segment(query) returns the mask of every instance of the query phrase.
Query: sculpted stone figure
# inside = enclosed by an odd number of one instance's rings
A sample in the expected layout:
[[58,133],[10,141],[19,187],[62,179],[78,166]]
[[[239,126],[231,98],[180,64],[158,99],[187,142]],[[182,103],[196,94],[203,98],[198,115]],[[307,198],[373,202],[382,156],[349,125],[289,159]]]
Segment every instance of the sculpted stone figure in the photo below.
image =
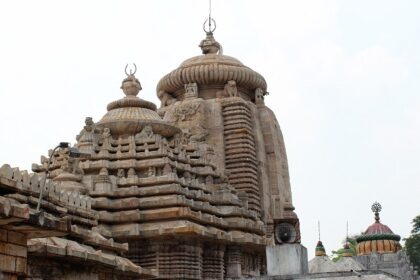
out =
[[104,128],[104,129],[101,136],[101,140],[102,145],[100,148],[100,153],[98,153],[102,156],[105,156],[109,154],[108,149],[111,145],[111,137],[112,139],[111,133],[109,128]]
[[82,175],[84,174],[83,170],[79,167],[79,161],[77,158],[69,157],[68,156],[67,161],[66,161],[62,164],[61,169],[64,173],[65,172],[72,174]]
[[255,104],[258,105],[264,105],[264,98],[265,94],[263,90],[261,88],[257,88],[255,91]]
[[154,134],[151,126],[150,125],[146,125],[142,130],[141,132],[136,134],[135,137],[136,139],[143,138],[151,138]]
[[233,97],[238,96],[238,92],[237,90],[236,83],[234,80],[230,80],[225,84],[224,89],[225,90],[216,92],[216,97],[218,98]]
[[177,101],[176,98],[172,97],[171,95],[164,91],[159,91],[157,94],[157,95],[161,102],[161,108],[166,107],[164,106],[169,106],[173,104]]
[[95,134],[99,132],[99,129],[97,129],[91,117],[86,117],[85,121],[85,125],[83,129],[80,133],[80,134],[75,137],[78,142],[77,146],[81,152],[86,153],[92,153],[94,150],[94,144],[96,140]]
[[103,132],[101,136],[102,144],[103,148],[104,146],[106,147],[111,144],[110,143],[111,133],[109,128],[104,128]]
[[185,84],[185,93],[184,98],[187,99],[193,99],[198,97],[198,87],[196,83],[188,83],[190,84]]
[[125,170],[123,169],[118,169],[117,174],[118,177],[121,178],[125,177]]

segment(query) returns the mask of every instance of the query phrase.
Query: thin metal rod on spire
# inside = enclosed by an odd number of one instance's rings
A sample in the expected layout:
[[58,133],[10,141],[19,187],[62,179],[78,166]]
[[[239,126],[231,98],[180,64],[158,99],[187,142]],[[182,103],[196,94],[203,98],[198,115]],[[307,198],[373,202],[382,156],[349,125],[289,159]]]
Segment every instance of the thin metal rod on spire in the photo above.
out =
[[321,237],[320,228],[320,222],[318,219],[318,231],[319,240],[320,242],[321,238],[320,235]]
[[[212,17],[212,9],[211,0],[209,0],[209,12],[208,17],[203,24],[203,30],[210,35],[212,35],[212,32],[214,32],[216,28],[216,23],[214,19]],[[206,25],[208,25],[208,30],[206,30]],[[214,24],[214,28],[213,26]]]
[[211,30],[211,0],[209,0],[209,21],[208,19],[209,26],[209,30]]
[[346,245],[348,242],[348,227],[349,229],[348,225],[348,221],[346,221]]

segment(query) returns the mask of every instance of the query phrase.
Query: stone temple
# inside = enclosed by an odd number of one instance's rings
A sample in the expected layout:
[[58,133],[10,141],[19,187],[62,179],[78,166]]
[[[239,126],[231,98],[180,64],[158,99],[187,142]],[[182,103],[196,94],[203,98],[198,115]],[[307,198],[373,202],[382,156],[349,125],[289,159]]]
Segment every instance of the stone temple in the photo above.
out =
[[0,170],[0,269],[3,279],[218,279],[260,276],[270,274],[298,274],[307,271],[306,250],[300,243],[299,219],[294,211],[292,200],[286,151],[280,127],[273,113],[263,102],[268,89],[264,77],[234,58],[223,54],[221,46],[209,30],[200,45],[203,54],[186,60],[159,81],[156,91],[161,102],[160,107],[139,97],[142,87],[134,72],[127,72],[121,86],[124,96],[108,104],[106,114],[98,121],[87,117],[83,128],[76,137],[77,143],[72,147],[63,142],[32,167],[33,174],[4,164]]
[[315,258],[308,263],[306,248],[301,245],[299,220],[293,206],[285,146],[280,127],[273,113],[264,103],[268,85],[263,77],[234,58],[223,54],[220,46],[209,29],[200,44],[202,54],[186,60],[159,81],[156,92],[161,102],[160,107],[139,97],[142,86],[132,69],[122,81],[120,98],[108,104],[106,114],[97,122],[88,116],[73,146],[63,142],[43,156],[39,164],[33,164],[31,173],[4,164],[0,169],[0,280],[57,280],[176,279],[319,279],[349,280],[354,279],[419,279],[399,244],[400,238],[379,220],[380,204],[374,205],[375,221],[358,239],[357,255],[352,255],[347,245],[341,259],[334,263],[327,257],[321,241],[317,245]]

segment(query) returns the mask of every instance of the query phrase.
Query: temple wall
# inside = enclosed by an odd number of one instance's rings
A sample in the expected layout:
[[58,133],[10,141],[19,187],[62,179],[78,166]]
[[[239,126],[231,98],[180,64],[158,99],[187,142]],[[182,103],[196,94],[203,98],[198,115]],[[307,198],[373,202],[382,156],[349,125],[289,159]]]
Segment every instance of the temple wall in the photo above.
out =
[[27,240],[26,235],[18,232],[4,229],[0,229],[0,272],[2,272],[4,278],[0,278],[1,279],[17,279],[16,277],[19,275],[25,275],[27,271],[27,249],[26,244]]
[[287,159],[284,142],[280,127],[274,114],[267,106],[259,106],[258,108],[260,121],[262,130],[261,131],[264,140],[266,156],[268,164],[267,169],[268,177],[270,186],[271,208],[271,212],[273,219],[280,219],[284,218],[284,210],[293,210]]
[[[260,192],[261,196],[262,210],[262,219],[266,225],[270,225],[269,228],[273,223],[273,219],[272,212],[270,209],[271,202],[270,201],[270,184],[268,174],[268,168],[269,162],[268,162],[265,150],[265,140],[262,133],[262,122],[259,117],[259,113],[258,108],[254,103],[248,102],[249,106],[252,111],[252,118],[254,126],[254,132],[255,146],[257,154],[258,170]],[[271,232],[266,232],[269,234]]]
[[204,112],[209,134],[208,137],[208,143],[214,147],[215,156],[214,159],[214,163],[217,167],[220,172],[225,172],[225,153],[224,144],[225,144],[223,135],[224,129],[223,121],[222,108],[220,100],[216,99],[209,99],[205,101],[205,108]]
[[138,278],[123,276],[115,272],[112,268],[108,268],[103,266],[78,262],[73,262],[72,258],[62,258],[64,259],[33,256],[29,255],[28,264],[28,276],[24,280],[98,280],[103,280],[138,279]]
[[265,274],[265,259],[264,252],[253,251],[237,245],[230,245],[218,244],[215,242],[207,242],[199,239],[195,240],[176,239],[170,240],[153,240],[152,241],[142,240],[133,241],[129,243],[129,253],[128,257],[135,263],[145,268],[158,270],[159,276],[157,279],[194,279],[221,280],[226,277],[257,276]]
[[372,253],[368,255],[355,256],[356,260],[370,270],[381,270],[389,273],[403,279],[412,280],[416,280],[420,278],[416,273],[413,268],[407,256],[402,250],[397,253],[388,253],[384,254]]
[[252,112],[247,102],[240,98],[235,97],[233,98],[226,98],[222,99],[222,110],[224,130],[223,132],[224,138],[225,162],[225,166],[228,173],[229,181],[237,191],[247,194],[245,198],[248,204],[248,208],[256,212],[261,216],[262,209],[261,204],[261,196],[259,182],[258,165],[255,139],[252,118]]
[[321,273],[305,275],[299,275],[277,276],[251,277],[232,278],[228,278],[225,280],[288,280],[292,279],[313,280],[361,280],[359,279],[366,280],[394,280],[398,279],[391,275],[375,271],[376,272],[361,272],[363,273],[345,272]]

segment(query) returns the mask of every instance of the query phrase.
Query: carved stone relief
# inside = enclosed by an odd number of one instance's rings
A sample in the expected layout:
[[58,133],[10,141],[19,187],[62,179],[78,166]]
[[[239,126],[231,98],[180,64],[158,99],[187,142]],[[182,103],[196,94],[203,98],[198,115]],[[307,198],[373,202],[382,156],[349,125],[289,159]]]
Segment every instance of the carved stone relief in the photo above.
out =
[[169,93],[163,91],[159,91],[157,95],[161,102],[161,108],[166,107],[164,106],[169,106],[173,104],[177,101],[176,98],[172,97]]
[[219,98],[234,97],[238,96],[238,92],[236,84],[237,83],[233,80],[229,80],[225,85],[223,90],[221,91],[216,92],[216,97]]
[[198,87],[196,83],[188,83],[190,84],[185,84],[185,93],[184,98],[187,99],[193,99],[198,98]]
[[261,88],[257,88],[255,91],[255,104],[258,105],[264,105],[264,97],[266,94]]
[[191,120],[196,113],[199,108],[201,104],[199,103],[189,103],[181,105],[177,107],[176,107],[173,113],[174,119],[176,121],[180,120],[182,121]]
[[147,138],[151,138],[154,134],[151,126],[150,125],[146,125],[141,131],[142,132],[140,132],[135,135],[135,139]]

